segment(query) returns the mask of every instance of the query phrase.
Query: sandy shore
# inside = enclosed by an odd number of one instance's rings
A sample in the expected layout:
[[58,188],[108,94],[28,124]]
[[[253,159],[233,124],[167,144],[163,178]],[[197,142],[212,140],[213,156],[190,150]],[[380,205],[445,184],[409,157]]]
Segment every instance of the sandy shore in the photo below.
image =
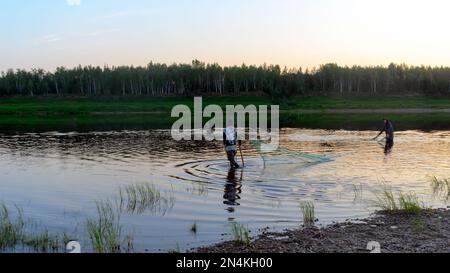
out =
[[374,241],[379,243],[382,253],[450,253],[450,210],[446,209],[427,210],[419,214],[393,213],[377,212],[372,217],[334,224],[323,228],[303,228],[296,230],[289,230],[280,233],[264,232],[252,241],[250,245],[246,246],[232,241],[192,250],[201,253],[368,253],[368,243]]

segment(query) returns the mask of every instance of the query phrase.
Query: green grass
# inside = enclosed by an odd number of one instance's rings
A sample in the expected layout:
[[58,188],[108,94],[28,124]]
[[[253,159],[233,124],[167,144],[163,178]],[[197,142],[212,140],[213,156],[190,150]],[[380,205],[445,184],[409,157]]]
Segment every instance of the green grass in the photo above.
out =
[[303,219],[303,223],[305,227],[310,227],[314,226],[315,222],[315,208],[313,203],[311,202],[304,202],[306,203],[301,203],[300,206],[302,214]]
[[14,219],[11,215],[9,208],[3,203],[0,203],[0,249],[3,250],[7,248],[13,248],[18,244],[23,241],[25,222],[23,216],[23,211],[20,207],[16,207],[17,215]]
[[382,114],[376,113],[372,114],[330,114],[332,113],[322,114],[318,113],[312,114],[290,113],[280,114],[280,123],[282,127],[302,128],[325,129],[369,130],[380,130],[382,126],[382,121],[384,118],[388,118],[394,122],[394,125],[397,130],[408,130],[412,129],[435,130],[439,128],[449,129],[450,127],[448,120],[450,120],[450,113],[433,113],[411,114]]
[[162,193],[152,184],[144,183],[139,184],[128,185],[124,187],[119,187],[119,206],[122,210],[125,208],[127,212],[141,214],[145,212],[149,212],[161,214],[165,214],[165,212],[173,207],[175,202],[175,199],[172,193]]
[[416,214],[421,212],[425,207],[424,206],[419,200],[415,193],[400,193],[398,198],[399,204],[399,208],[403,211],[407,212],[408,213],[412,213]]
[[[167,98],[159,98],[127,99],[114,100],[110,99],[0,99],[0,115],[12,114],[29,115],[74,115],[98,113],[156,112],[170,113],[173,107],[179,104],[183,104],[193,108],[194,102],[193,97],[182,97],[178,98],[172,97]],[[268,98],[260,97],[205,97],[202,104],[216,104],[224,107],[229,104],[234,105],[241,104],[245,105],[249,104],[264,105],[272,104]]]
[[44,253],[53,252],[59,252],[65,244],[64,240],[60,240],[59,236],[50,234],[46,229],[45,231],[38,233],[34,233],[26,235],[23,240],[24,244],[28,247],[30,247],[36,252]]
[[145,183],[135,184],[119,188],[119,194],[113,200],[115,201],[108,200],[96,202],[97,212],[97,218],[93,219],[88,219],[86,225],[92,247],[95,252],[100,253],[112,253],[131,252],[134,248],[134,239],[132,235],[123,236],[123,227],[120,221],[122,213],[125,211],[132,214],[136,213],[140,214],[146,212],[158,213],[163,214],[169,209],[173,207],[175,200],[172,194],[163,194],[151,184]]
[[442,196],[447,200],[450,198],[450,180],[448,179],[438,179],[438,178],[434,176],[431,180],[431,186],[435,195]]
[[88,220],[87,223],[87,229],[92,246],[95,252],[100,253],[118,253],[122,252],[123,239],[122,234],[123,228],[120,222],[120,212],[115,207],[113,203],[109,201],[99,201],[97,204],[97,218]]
[[377,198],[376,205],[384,211],[397,211],[398,209],[397,203],[395,199],[394,193],[391,191],[393,190],[385,189],[380,193],[382,194],[377,195]]
[[375,203],[378,208],[385,212],[403,212],[413,214],[417,214],[421,212],[426,209],[425,205],[422,203],[414,192],[404,193],[400,192],[397,196],[389,189],[385,188],[381,193],[377,195]]
[[234,239],[234,241],[240,244],[247,245],[247,246],[250,245],[251,241],[250,230],[249,232],[248,228],[241,224],[237,223],[232,223],[232,232]]
[[[170,118],[170,112],[173,106],[183,104],[193,107],[193,98],[176,98],[111,99],[0,99],[0,130],[18,132],[71,131],[110,130],[132,129],[169,128],[177,118]],[[428,127],[448,127],[449,113],[399,114],[328,114],[324,113],[302,114],[295,110],[350,109],[405,108],[429,108],[433,109],[450,108],[450,100],[418,97],[404,98],[355,98],[333,97],[308,97],[306,98],[291,98],[289,103],[281,105],[281,111],[280,122],[282,127],[299,127],[333,129],[379,129],[381,120],[387,116],[394,122],[397,129],[420,129]],[[221,106],[242,104],[269,105],[273,104],[269,97],[204,97],[203,106],[210,104],[217,104]]]
[[394,109],[405,108],[431,108],[433,109],[450,108],[450,100],[447,98],[437,98],[415,97],[397,97],[375,98],[356,98],[346,97],[324,96],[320,96],[316,97],[312,97],[292,99],[292,101],[289,105],[289,109],[383,109],[390,108]]
[[15,206],[15,211],[11,211],[5,204],[0,203],[0,251],[13,251],[18,248],[23,250],[30,249],[34,252],[40,253],[59,252],[63,252],[68,238],[67,234],[65,233],[61,236],[57,235],[53,235],[47,230],[39,231],[38,227],[29,221],[25,221],[22,207]]
[[[80,132],[97,131],[130,130],[165,129],[169,129],[177,118],[172,118],[167,114],[131,115],[123,115],[95,115],[51,116],[15,116],[17,115],[0,116],[0,131],[17,133],[18,132],[39,132],[58,131],[63,132],[76,131]],[[329,129],[368,130],[380,130],[382,123],[382,119],[387,116],[394,121],[394,125],[397,130],[422,129],[424,130],[440,128],[449,129],[450,113],[402,114],[394,114],[390,115],[378,114],[313,114],[285,113],[280,115],[280,127]]]
[[[110,112],[116,112],[120,113],[129,112],[162,112],[169,113],[174,105],[183,104],[193,107],[193,97],[168,97],[166,98],[114,99],[70,99],[44,98],[0,99],[0,115],[11,114],[20,114],[24,115],[28,114],[67,115],[95,113]],[[435,109],[444,108],[450,108],[450,100],[446,98],[404,97],[368,98],[334,97],[336,96],[319,96],[317,97],[296,97],[290,98],[286,104],[281,105],[281,110],[316,109],[362,109],[399,108],[431,108]],[[255,96],[251,97],[240,96],[230,97],[203,97],[203,104],[216,104],[220,106],[243,104],[268,105],[274,104],[269,97]]]
[[[0,202],[0,252],[13,252],[17,250],[22,251],[38,253],[59,253],[65,251],[65,245],[70,241],[78,240],[74,236],[70,236],[65,232],[61,234],[52,234],[46,229],[40,229],[37,225],[30,221],[26,221],[23,214],[23,209],[16,205],[14,211],[4,204]],[[107,201],[96,202],[97,210],[97,219],[88,219],[86,223],[87,232],[94,251],[98,253],[110,253],[129,252],[133,250],[133,243],[134,239],[132,235],[123,236],[123,228],[120,222],[121,214],[113,202]]]

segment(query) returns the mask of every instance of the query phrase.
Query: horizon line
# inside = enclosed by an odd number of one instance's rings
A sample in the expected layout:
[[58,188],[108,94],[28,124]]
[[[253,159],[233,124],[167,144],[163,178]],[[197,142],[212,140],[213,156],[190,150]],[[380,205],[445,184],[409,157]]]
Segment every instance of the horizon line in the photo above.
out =
[[405,62],[389,62],[389,65],[382,64],[372,65],[374,64],[363,65],[359,64],[345,65],[341,65],[337,62],[325,62],[316,66],[291,66],[265,62],[258,64],[248,64],[244,62],[240,64],[226,65],[221,64],[218,62],[208,62],[197,59],[194,59],[190,62],[159,62],[151,61],[144,65],[124,64],[116,65],[102,64],[104,65],[86,64],[81,64],[70,66],[63,66],[65,65],[57,66],[52,69],[46,69],[41,67],[29,68],[9,68],[0,70],[0,73],[6,73],[10,71],[16,72],[17,71],[21,71],[44,70],[42,71],[53,73],[62,68],[69,70],[73,70],[79,68],[86,68],[90,67],[97,68],[118,68],[122,67],[129,68],[145,68],[152,64],[155,65],[164,65],[169,66],[178,65],[188,65],[192,66],[196,61],[205,65],[205,66],[212,65],[217,65],[222,68],[230,68],[237,67],[239,68],[244,66],[249,67],[254,67],[258,68],[266,66],[268,67],[273,66],[278,66],[282,71],[287,70],[292,70],[305,72],[306,71],[316,71],[324,66],[331,65],[335,65],[340,68],[345,68],[349,69],[354,68],[387,68],[391,65],[402,66],[409,68],[450,68],[450,65],[413,64],[409,64]]

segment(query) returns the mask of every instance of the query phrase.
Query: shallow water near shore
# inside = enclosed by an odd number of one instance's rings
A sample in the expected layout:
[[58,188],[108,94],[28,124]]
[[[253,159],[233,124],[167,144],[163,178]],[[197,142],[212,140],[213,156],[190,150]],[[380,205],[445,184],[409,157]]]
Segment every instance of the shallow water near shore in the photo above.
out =
[[[375,194],[387,185],[395,191],[414,192],[429,206],[446,207],[447,201],[431,189],[431,177],[450,178],[450,131],[398,131],[393,149],[387,152],[382,142],[368,140],[378,133],[374,131],[347,131],[296,129],[283,129],[281,135],[281,149],[270,153],[260,153],[256,144],[248,142],[244,144],[245,168],[230,171],[220,142],[177,142],[171,139],[169,130],[92,132],[88,133],[65,133],[53,132],[36,134],[0,135],[0,200],[9,205],[17,204],[23,208],[25,216],[54,232],[75,234],[89,252],[85,222],[96,215],[96,201],[110,199],[118,195],[120,188],[136,184],[150,183],[164,195],[173,196],[173,203],[162,210],[144,210],[137,213],[128,211],[123,213],[121,222],[126,230],[134,235],[134,252],[163,252],[179,248],[183,250],[216,243],[230,238],[231,224],[237,222],[246,225],[254,234],[266,227],[276,230],[299,227],[301,223],[300,202],[314,202],[318,224],[325,225],[333,222],[369,216],[374,209]],[[197,233],[193,234],[190,229],[194,221],[197,225]]]

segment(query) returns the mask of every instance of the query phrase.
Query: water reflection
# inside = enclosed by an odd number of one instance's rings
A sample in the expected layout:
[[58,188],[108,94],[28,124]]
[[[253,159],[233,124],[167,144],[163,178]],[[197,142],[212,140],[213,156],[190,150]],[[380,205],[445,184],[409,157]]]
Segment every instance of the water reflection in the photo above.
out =
[[235,207],[241,205],[238,201],[242,198],[240,196],[242,192],[242,186],[243,172],[242,168],[240,171],[240,175],[238,178],[237,174],[237,170],[234,168],[230,168],[227,175],[224,191],[224,195],[223,196],[224,200],[223,203],[229,207],[227,209],[230,213],[235,211]]
[[[371,204],[372,193],[380,188],[380,181],[386,182],[396,190],[406,192],[415,191],[429,206],[438,207],[444,205],[449,191],[446,183],[437,182],[435,188],[442,189],[442,198],[428,198],[431,192],[428,175],[434,175],[442,179],[450,178],[450,131],[423,132],[417,131],[401,131],[397,133],[394,150],[388,157],[383,153],[392,149],[387,143],[367,140],[374,136],[374,131],[334,131],[295,129],[282,129],[281,134],[281,150],[262,154],[250,143],[244,143],[245,170],[229,170],[221,142],[189,141],[174,142],[167,130],[77,133],[61,133],[0,135],[0,200],[20,205],[28,215],[48,225],[53,230],[70,230],[89,217],[94,217],[96,210],[95,201],[117,196],[119,188],[123,188],[124,224],[136,231],[135,250],[151,249],[155,250],[172,248],[178,242],[183,246],[193,247],[197,244],[214,243],[224,233],[229,232],[229,226],[224,226],[224,218],[229,217],[246,224],[253,230],[268,226],[283,229],[299,226],[299,202],[313,202],[321,224],[368,216],[372,210]],[[160,213],[160,207],[166,208],[167,202],[154,202],[156,192],[169,193],[177,200],[165,213]],[[189,234],[185,236],[188,226],[196,220],[204,230],[197,240]],[[154,189],[131,190],[138,182],[154,184]],[[129,190],[132,198],[128,198],[125,189]]]
[[381,141],[377,141],[378,145],[379,144],[383,151],[385,155],[390,155],[392,153],[394,145],[394,141],[391,141],[385,140],[385,142]]

